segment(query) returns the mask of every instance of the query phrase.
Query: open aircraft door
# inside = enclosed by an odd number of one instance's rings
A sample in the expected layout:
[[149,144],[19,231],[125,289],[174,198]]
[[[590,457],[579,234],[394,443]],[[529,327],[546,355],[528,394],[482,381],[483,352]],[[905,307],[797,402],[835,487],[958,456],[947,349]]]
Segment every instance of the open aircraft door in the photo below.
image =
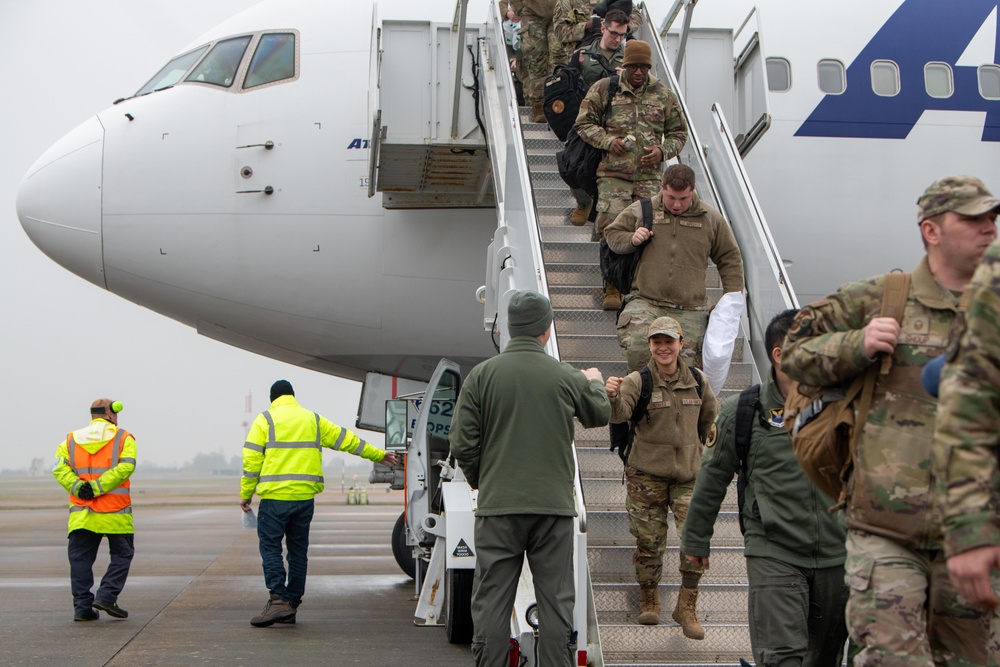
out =
[[762,35],[759,10],[755,7],[734,34],[733,39],[734,53],[739,54],[734,57],[734,77],[735,97],[733,127],[735,139],[740,155],[745,157],[753,146],[770,126],[771,118],[768,101],[768,80],[765,56],[762,47]]

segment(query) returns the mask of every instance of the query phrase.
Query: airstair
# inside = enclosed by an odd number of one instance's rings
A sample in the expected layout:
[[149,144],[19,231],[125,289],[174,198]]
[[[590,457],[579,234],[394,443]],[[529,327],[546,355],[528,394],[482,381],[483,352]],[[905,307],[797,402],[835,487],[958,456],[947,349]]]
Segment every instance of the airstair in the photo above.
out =
[[[496,205],[498,226],[487,255],[486,283],[481,295],[484,305],[484,326],[502,345],[506,343],[505,302],[511,289],[532,289],[550,295],[555,312],[555,334],[549,344],[549,353],[580,368],[598,367],[605,377],[627,373],[615,332],[615,313],[600,310],[603,293],[592,223],[578,228],[568,221],[575,202],[559,176],[554,156],[562,145],[545,124],[531,123],[527,110],[516,106],[499,15],[494,5],[486,25],[477,28],[476,64],[480,99],[476,124],[482,122],[482,134],[470,133],[476,151],[489,146],[488,169],[468,181],[491,184],[487,205]],[[747,623],[747,583],[741,536],[737,522],[735,483],[731,488],[718,519],[712,545],[711,568],[701,580],[698,611],[707,636],[702,641],[688,640],[670,617],[679,591],[678,538],[672,519],[660,593],[662,610],[660,626],[638,625],[638,593],[632,560],[635,539],[629,534],[621,462],[609,449],[608,429],[583,429],[578,423],[576,436],[581,514],[578,538],[578,623],[588,665],[681,665],[738,664],[740,657],[752,660]],[[699,197],[722,210],[732,224],[744,258],[748,291],[748,312],[720,400],[756,382],[769,367],[762,340],[764,327],[773,315],[796,302],[721,112],[715,111],[716,124],[710,147],[700,141],[695,127],[679,160],[696,170]],[[654,73],[676,92],[678,86],[647,14],[638,36],[653,45]],[[383,143],[373,161],[373,189],[377,189],[377,163],[393,152],[393,132],[377,126],[374,133]],[[723,293],[717,271],[710,265],[707,280],[710,301],[715,302]],[[441,143],[455,142],[461,131]]]

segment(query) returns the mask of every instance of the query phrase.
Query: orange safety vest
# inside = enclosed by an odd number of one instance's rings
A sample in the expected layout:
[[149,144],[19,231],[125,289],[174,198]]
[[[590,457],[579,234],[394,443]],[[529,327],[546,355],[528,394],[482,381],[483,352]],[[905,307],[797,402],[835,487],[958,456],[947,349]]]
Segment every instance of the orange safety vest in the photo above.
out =
[[[67,437],[67,447],[69,455],[69,465],[80,478],[87,482],[98,479],[101,475],[119,464],[122,446],[126,437],[130,437],[129,433],[122,429],[118,429],[113,439],[93,454],[75,442],[72,432]],[[130,480],[126,479],[120,486],[110,491],[98,490],[102,495],[90,500],[84,500],[70,493],[71,512],[87,510],[97,513],[116,513],[131,514]]]

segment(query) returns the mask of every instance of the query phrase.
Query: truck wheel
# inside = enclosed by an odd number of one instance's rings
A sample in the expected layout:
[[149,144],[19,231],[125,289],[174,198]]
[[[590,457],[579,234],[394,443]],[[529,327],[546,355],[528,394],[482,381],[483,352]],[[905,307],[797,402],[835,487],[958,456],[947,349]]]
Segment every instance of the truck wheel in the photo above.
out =
[[393,528],[391,542],[393,555],[401,570],[411,578],[415,578],[416,569],[416,565],[412,549],[406,542],[405,511],[398,518]]
[[449,569],[446,573],[446,583],[447,595],[445,599],[445,611],[446,633],[448,641],[453,644],[468,644],[472,642],[473,624],[471,613],[471,604],[474,569]]

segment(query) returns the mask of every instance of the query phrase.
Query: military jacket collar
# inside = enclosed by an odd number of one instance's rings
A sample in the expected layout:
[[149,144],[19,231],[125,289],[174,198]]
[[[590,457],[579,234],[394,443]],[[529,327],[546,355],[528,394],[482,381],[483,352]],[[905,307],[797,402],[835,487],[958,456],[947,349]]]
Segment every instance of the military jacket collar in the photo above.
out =
[[959,300],[932,275],[926,254],[911,274],[911,284],[914,296],[921,303],[931,309],[958,311]]

